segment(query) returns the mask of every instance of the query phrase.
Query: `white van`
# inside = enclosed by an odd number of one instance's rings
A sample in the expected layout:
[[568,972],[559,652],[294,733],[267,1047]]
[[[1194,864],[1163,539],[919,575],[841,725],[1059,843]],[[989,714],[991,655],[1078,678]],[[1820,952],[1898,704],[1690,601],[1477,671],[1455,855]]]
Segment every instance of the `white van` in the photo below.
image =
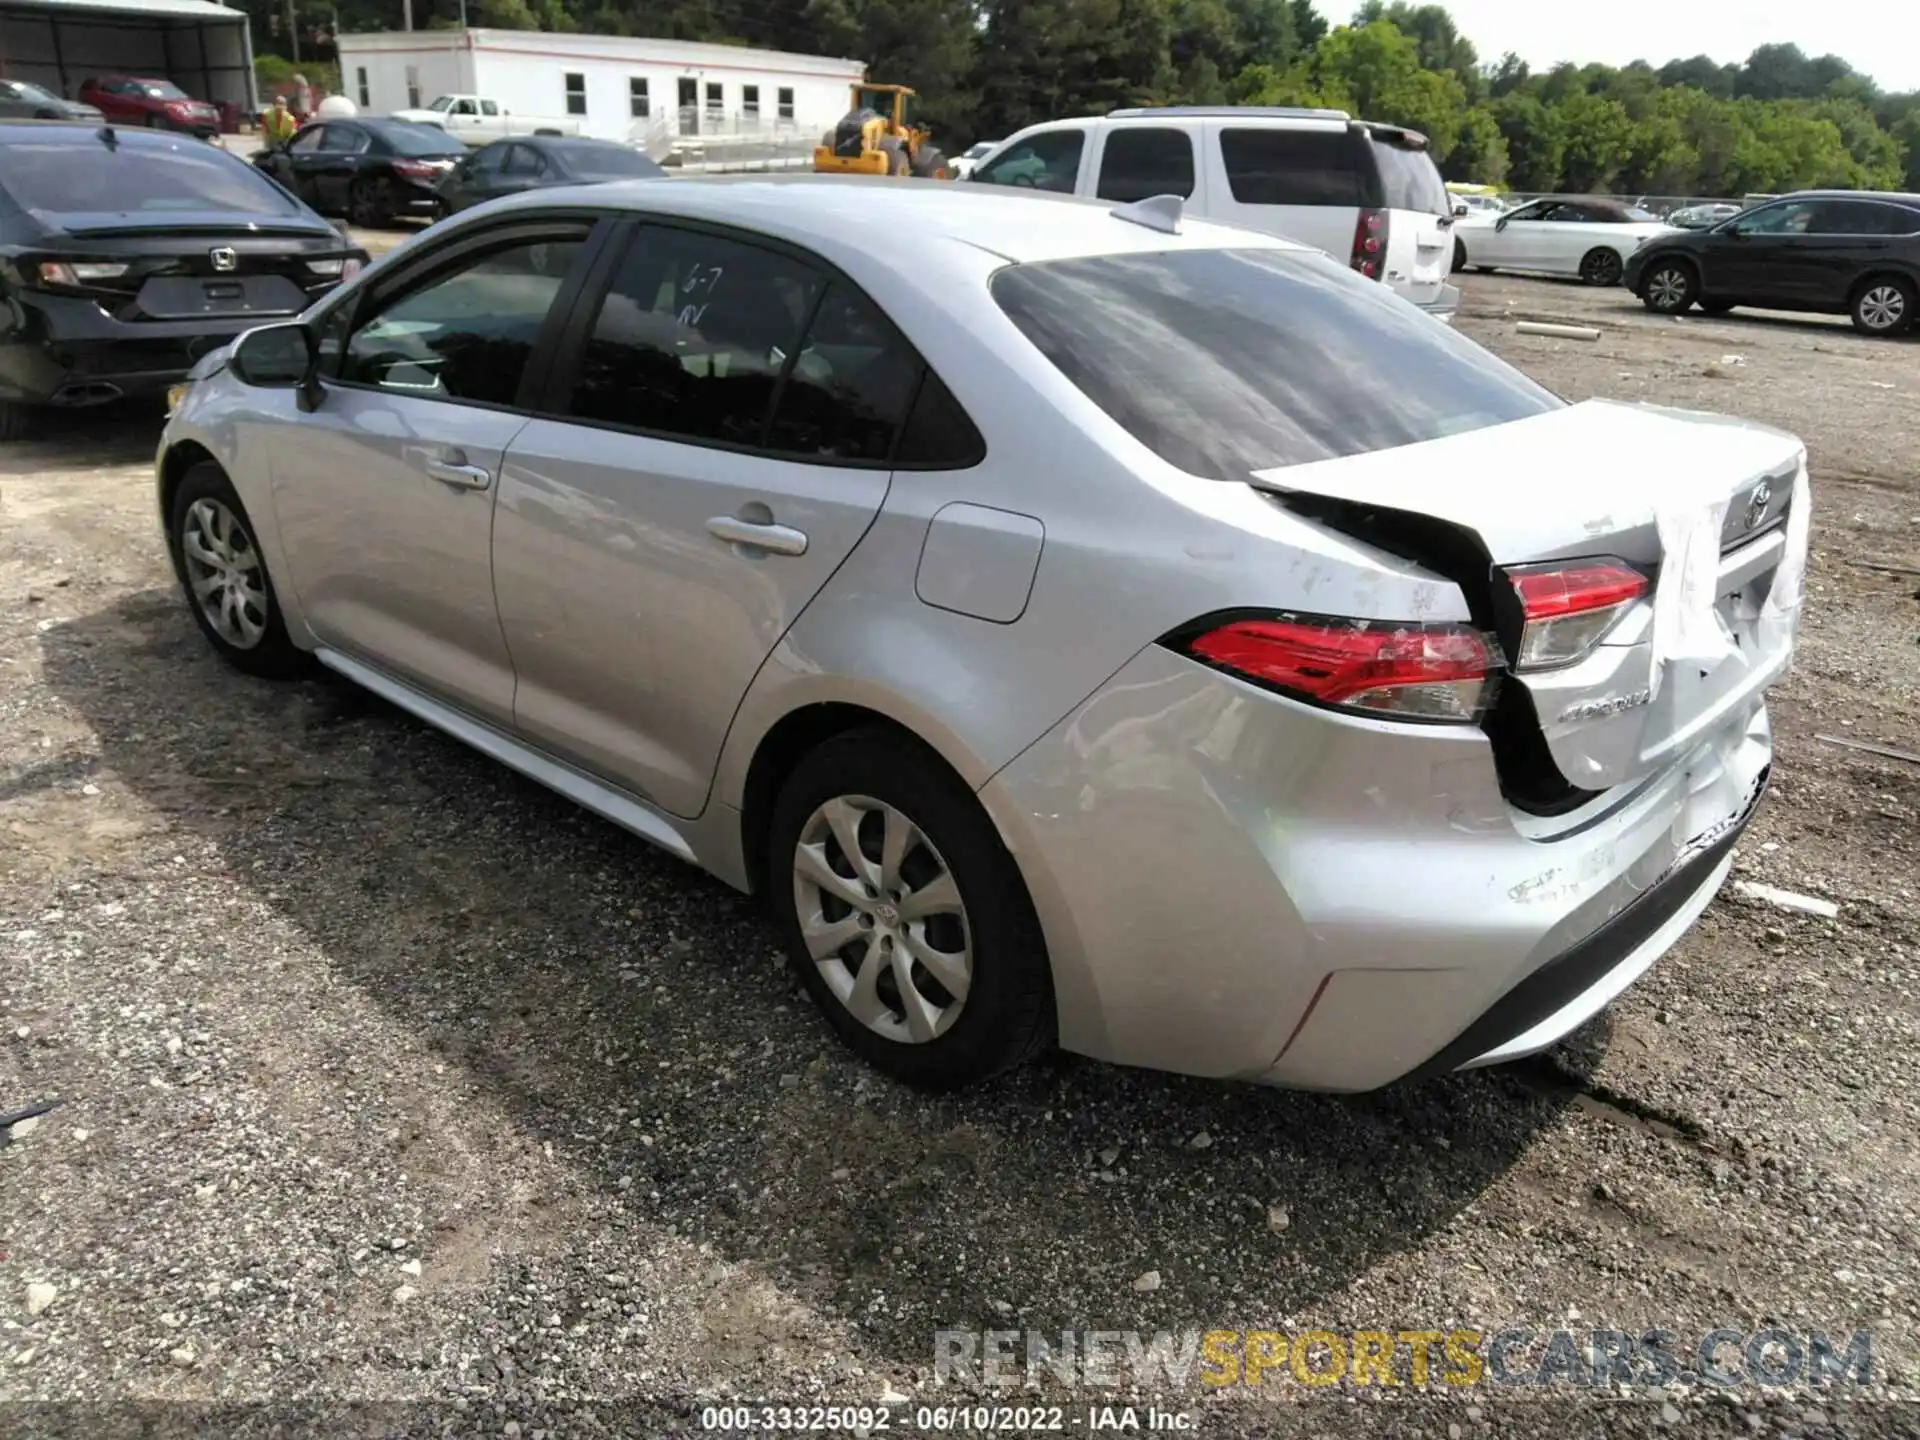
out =
[[968,183],[1011,185],[1126,202],[1168,193],[1182,197],[1188,215],[1247,226],[1321,248],[1440,318],[1451,320],[1460,294],[1451,284],[1453,206],[1423,135],[1402,127],[1354,120],[1343,111],[1270,107],[1173,107],[1117,110],[1104,117],[1044,122],[1016,132],[977,165]]

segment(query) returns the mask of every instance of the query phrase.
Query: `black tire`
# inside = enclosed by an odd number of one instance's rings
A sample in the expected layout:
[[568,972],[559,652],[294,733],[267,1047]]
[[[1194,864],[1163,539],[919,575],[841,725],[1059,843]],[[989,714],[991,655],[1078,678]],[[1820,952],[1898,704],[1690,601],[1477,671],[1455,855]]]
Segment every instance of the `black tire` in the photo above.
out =
[[1638,292],[1646,308],[1659,314],[1676,315],[1683,313],[1693,304],[1699,293],[1699,274],[1689,262],[1675,258],[1651,261],[1642,273]]
[[390,222],[392,209],[391,190],[390,183],[383,178],[378,180],[357,179],[351,183],[348,193],[348,219],[350,224],[368,228],[378,227]]
[[1863,334],[1879,338],[1893,337],[1904,333],[1914,325],[1917,300],[1916,288],[1912,282],[1900,276],[1879,275],[1868,277],[1859,284],[1849,302],[1849,316],[1856,330]]
[[1612,287],[1620,284],[1624,273],[1624,265],[1618,253],[1610,247],[1600,246],[1590,251],[1583,257],[1579,269],[1580,278],[1586,284],[1602,287]]
[[1453,258],[1452,271],[1457,272],[1463,272],[1467,267],[1468,263],[1466,250],[1462,241],[1456,238],[1453,247]]
[[[773,805],[768,834],[765,886],[792,965],[840,1039],[876,1069],[914,1086],[942,1091],[976,1083],[1029,1060],[1053,1044],[1056,1035],[1050,972],[1039,925],[1019,870],[975,797],[932,751],[898,732],[873,728],[834,737],[801,759]],[[838,797],[859,797],[891,807],[910,820],[925,842],[915,841],[898,868],[905,878],[914,866],[944,863],[960,898],[965,920],[947,916],[971,948],[971,979],[959,1009],[945,1029],[921,1042],[888,1038],[859,1019],[831,989],[822,968],[838,964],[849,979],[856,967],[832,955],[816,963],[805,942],[796,892],[795,856],[804,834],[820,808]],[[856,832],[856,844],[869,863],[877,863],[881,816],[871,813]],[[905,1015],[891,961],[881,958],[880,987],[893,986],[890,1014]],[[864,922],[840,953],[860,951],[876,926]],[[849,904],[835,900],[840,918],[860,919]],[[853,872],[836,843],[837,875]]]
[[930,144],[922,144],[913,154],[911,162],[911,173],[920,178],[931,179],[947,179],[951,177],[947,159],[941,150]]
[[1697,303],[1700,310],[1704,313],[1710,315],[1723,315],[1735,308],[1733,301],[1700,299]]
[[1498,273],[1496,266],[1482,264],[1474,267],[1478,273],[1490,275]]
[[31,437],[35,429],[38,416],[35,408],[13,401],[0,400],[0,441],[21,441]]
[[[221,658],[249,674],[274,679],[292,678],[309,672],[311,657],[294,645],[288,634],[270,575],[245,508],[224,472],[213,462],[203,462],[187,471],[173,497],[168,523],[168,540],[184,596],[197,625]],[[199,501],[223,507],[232,518],[245,551],[254,558],[264,598],[265,615],[260,638],[250,645],[236,644],[221,633],[209,617],[194,590],[194,574],[186,547],[189,523]]]

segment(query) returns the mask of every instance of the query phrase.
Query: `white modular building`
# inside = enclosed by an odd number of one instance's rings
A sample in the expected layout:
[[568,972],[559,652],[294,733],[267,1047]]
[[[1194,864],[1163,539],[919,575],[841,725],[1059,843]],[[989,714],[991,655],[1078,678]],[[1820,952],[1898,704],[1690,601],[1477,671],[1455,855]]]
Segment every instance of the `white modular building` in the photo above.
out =
[[342,89],[368,115],[427,106],[440,94],[471,94],[493,100],[512,115],[577,117],[583,135],[646,144],[651,151],[682,147],[690,137],[719,141],[729,137],[820,136],[847,112],[850,86],[864,79],[864,65],[858,61],[707,43],[587,34],[477,28],[337,35]]

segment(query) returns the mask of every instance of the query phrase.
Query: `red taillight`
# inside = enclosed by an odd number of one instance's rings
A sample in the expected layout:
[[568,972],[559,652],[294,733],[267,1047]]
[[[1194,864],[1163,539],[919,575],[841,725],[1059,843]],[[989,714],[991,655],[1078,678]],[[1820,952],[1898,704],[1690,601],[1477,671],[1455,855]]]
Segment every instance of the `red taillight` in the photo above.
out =
[[413,179],[433,179],[438,177],[441,171],[433,165],[418,161],[397,159],[392,162],[392,169],[396,174]]
[[1289,615],[1231,621],[1184,639],[1180,646],[1191,656],[1260,685],[1313,702],[1397,718],[1471,723],[1485,710],[1490,696],[1495,660],[1482,634],[1466,626],[1366,621]]
[[1626,609],[1649,592],[1647,577],[1617,559],[1606,558],[1509,570],[1508,575],[1526,619],[1514,668],[1524,670],[1566,665],[1580,659],[1608,632]]
[[1370,278],[1381,279],[1389,235],[1389,212],[1376,209],[1362,209],[1357,220],[1350,260],[1351,268]]

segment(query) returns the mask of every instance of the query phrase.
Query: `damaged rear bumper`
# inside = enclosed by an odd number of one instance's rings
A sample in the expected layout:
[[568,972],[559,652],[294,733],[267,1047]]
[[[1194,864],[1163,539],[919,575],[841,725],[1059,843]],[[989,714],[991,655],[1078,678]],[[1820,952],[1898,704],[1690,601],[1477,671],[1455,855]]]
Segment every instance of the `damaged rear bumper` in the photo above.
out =
[[1681,936],[1723,881],[1726,853],[1750,813],[1773,754],[1766,710],[1757,697],[1661,771],[1562,817],[1518,813],[1501,795],[1486,735],[1469,726],[1413,726],[1333,714],[1260,691],[1160,647],[1149,648],[980,791],[1026,879],[1048,941],[1062,1048],[1119,1063],[1324,1091],[1368,1091],[1431,1070],[1495,1062],[1553,1042],[1607,1003]]

